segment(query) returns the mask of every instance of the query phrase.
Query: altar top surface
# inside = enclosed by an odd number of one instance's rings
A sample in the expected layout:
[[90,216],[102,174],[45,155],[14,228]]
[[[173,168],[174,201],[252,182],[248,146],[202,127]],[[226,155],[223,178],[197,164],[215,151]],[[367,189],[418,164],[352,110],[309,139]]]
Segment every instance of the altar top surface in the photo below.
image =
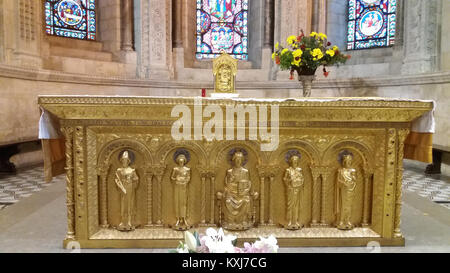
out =
[[434,101],[407,99],[364,97],[346,98],[220,98],[198,97],[132,96],[56,96],[39,96],[38,102],[41,107],[61,119],[104,119],[157,120],[172,120],[171,111],[175,105],[186,105],[191,108],[195,105],[214,105],[227,106],[232,105],[279,106],[280,120],[307,121],[344,121],[381,122],[411,122],[434,109]]
[[258,103],[268,103],[298,106],[353,106],[376,107],[382,104],[385,107],[401,107],[424,108],[431,110],[435,101],[429,100],[406,99],[400,98],[368,97],[333,97],[289,98],[224,98],[202,97],[156,96],[102,96],[80,95],[42,95],[37,98],[40,105],[51,104],[123,104],[127,105],[140,104],[161,104],[194,103],[194,99],[200,99],[207,103],[233,103],[237,102],[245,104]]

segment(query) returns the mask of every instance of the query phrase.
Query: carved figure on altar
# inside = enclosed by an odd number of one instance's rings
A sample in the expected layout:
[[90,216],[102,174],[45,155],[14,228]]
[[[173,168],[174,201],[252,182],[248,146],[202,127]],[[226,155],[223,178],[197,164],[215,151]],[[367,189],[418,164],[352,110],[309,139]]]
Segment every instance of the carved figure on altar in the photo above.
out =
[[176,223],[172,228],[179,230],[186,230],[190,228],[190,226],[187,221],[188,197],[188,185],[191,179],[191,169],[185,165],[188,161],[189,154],[186,150],[182,150],[176,152],[174,156],[177,166],[173,168],[171,175],[171,179],[173,183],[174,187],[174,195],[175,215],[177,219]]
[[222,224],[225,229],[232,230],[245,230],[254,225],[255,220],[253,204],[253,201],[258,198],[258,193],[252,191],[252,185],[249,172],[246,168],[243,167],[245,158],[243,151],[235,151],[232,156],[232,160],[233,168],[227,170],[225,181],[224,193],[219,192],[217,196],[219,200],[223,201],[223,206],[224,221]]
[[215,93],[235,93],[235,79],[237,71],[237,61],[229,55],[224,51],[223,51],[221,56],[213,60],[213,71],[215,86]]
[[287,154],[289,166],[285,171],[283,179],[286,187],[287,201],[286,216],[287,222],[286,229],[290,229],[293,230],[301,228],[302,226],[299,222],[299,218],[301,198],[301,191],[303,187],[304,183],[304,178],[302,168],[299,167],[301,154],[297,151],[293,151],[293,153],[289,153]]
[[116,170],[115,177],[115,183],[120,193],[120,222],[116,229],[123,231],[128,231],[136,229],[133,223],[133,217],[135,214],[135,202],[136,190],[139,184],[139,178],[137,174],[135,169],[130,166],[132,161],[130,157],[131,152],[125,150],[120,157],[120,162],[123,166]]
[[351,222],[352,209],[352,205],[355,193],[356,184],[357,176],[357,171],[352,166],[353,155],[349,151],[344,151],[340,153],[340,159],[342,167],[338,169],[336,191],[336,201],[337,223],[337,229],[348,230],[355,228]]

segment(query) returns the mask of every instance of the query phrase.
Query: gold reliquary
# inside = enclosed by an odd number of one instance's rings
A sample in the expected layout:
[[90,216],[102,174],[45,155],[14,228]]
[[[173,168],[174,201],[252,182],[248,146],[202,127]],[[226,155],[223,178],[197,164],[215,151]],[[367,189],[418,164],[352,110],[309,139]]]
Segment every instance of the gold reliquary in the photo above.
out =
[[194,229],[202,233],[208,227],[220,227],[238,236],[238,244],[262,236],[274,235],[281,246],[363,246],[372,241],[385,245],[404,245],[404,239],[400,230],[400,223],[403,146],[413,121],[432,109],[432,102],[385,99],[278,100],[138,97],[40,96],[39,105],[58,119],[65,138],[68,230],[65,245],[76,240],[83,248],[100,248],[175,247],[183,237],[183,230]]
[[212,97],[221,98],[231,98],[240,96],[235,89],[236,76],[238,68],[238,61],[225,52],[222,52],[221,55],[213,60],[214,91],[211,95]]

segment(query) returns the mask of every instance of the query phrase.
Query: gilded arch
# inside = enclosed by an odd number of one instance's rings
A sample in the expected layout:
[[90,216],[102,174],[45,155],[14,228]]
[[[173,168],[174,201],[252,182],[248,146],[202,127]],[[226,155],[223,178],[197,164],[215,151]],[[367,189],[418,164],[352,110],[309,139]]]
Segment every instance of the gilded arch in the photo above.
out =
[[349,149],[359,154],[363,160],[364,166],[372,167],[374,160],[373,151],[365,144],[355,140],[343,140],[335,143],[325,150],[323,154],[322,159],[323,163],[330,164],[337,160],[336,155],[342,150]]
[[253,141],[235,141],[231,142],[225,142],[221,143],[215,147],[215,149],[211,151],[210,156],[210,157],[214,162],[214,166],[218,166],[219,162],[225,155],[230,149],[240,147],[248,149],[257,159],[258,157],[258,162],[255,162],[256,165],[260,165],[266,162],[267,160],[267,156],[263,153],[259,151],[260,147],[257,142]]
[[272,152],[269,158],[270,162],[273,162],[278,160],[283,153],[290,149],[298,149],[304,152],[308,157],[311,161],[311,164],[315,164],[319,165],[321,161],[320,154],[318,150],[312,145],[309,143],[305,141],[299,140],[292,140],[281,143],[280,145],[276,151]]
[[115,140],[111,141],[104,145],[99,154],[97,163],[98,169],[98,174],[107,173],[109,169],[111,156],[116,152],[121,149],[129,149],[133,150],[137,153],[143,155],[146,167],[152,165],[154,160],[150,152],[146,146],[142,143],[138,141],[134,140],[121,139],[119,140]]
[[160,162],[164,162],[171,151],[181,148],[185,148],[184,149],[193,151],[199,158],[200,162],[206,162],[208,161],[208,157],[204,148],[197,143],[193,141],[183,141],[179,142],[173,141],[169,141],[161,146],[158,150],[155,158]]

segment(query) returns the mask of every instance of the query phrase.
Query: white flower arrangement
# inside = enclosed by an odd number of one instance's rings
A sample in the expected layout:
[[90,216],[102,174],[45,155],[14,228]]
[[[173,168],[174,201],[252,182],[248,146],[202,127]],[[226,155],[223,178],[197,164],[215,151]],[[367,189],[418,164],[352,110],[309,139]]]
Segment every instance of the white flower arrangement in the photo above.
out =
[[251,244],[247,242],[244,243],[244,248],[239,248],[235,246],[237,237],[229,234],[225,236],[223,229],[216,230],[213,228],[208,228],[206,231],[206,235],[199,235],[196,231],[193,233],[185,230],[184,237],[184,242],[180,242],[177,248],[171,252],[178,253],[278,253],[278,247],[276,238],[272,235],[266,238],[262,237],[258,240]]

